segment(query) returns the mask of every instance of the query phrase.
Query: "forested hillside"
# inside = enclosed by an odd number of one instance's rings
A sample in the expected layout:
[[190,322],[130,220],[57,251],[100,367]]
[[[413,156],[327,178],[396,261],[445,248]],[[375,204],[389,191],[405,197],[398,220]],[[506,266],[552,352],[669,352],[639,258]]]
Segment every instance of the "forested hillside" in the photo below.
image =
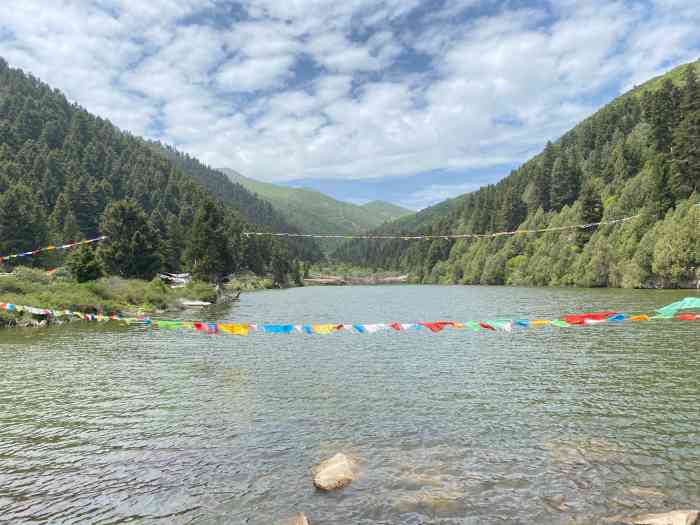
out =
[[307,233],[361,233],[377,227],[386,222],[411,213],[409,210],[385,202],[375,201],[361,206],[337,200],[318,191],[302,188],[292,188],[259,181],[246,177],[233,170],[221,169],[234,182],[240,184],[269,202],[290,222],[298,226]]
[[[256,230],[297,233],[303,231],[299,223],[277,209],[264,195],[260,194],[231,179],[221,170],[217,170],[205,165],[195,158],[181,152],[170,146],[151,142],[151,147],[158,153],[163,155],[182,171],[201,183],[210,192],[238,211],[252,224],[257,226]],[[313,239],[292,239],[284,241],[290,248],[293,256],[306,261],[315,262],[322,257],[318,244]]]
[[680,67],[629,92],[591,116],[499,182],[386,225],[381,232],[438,234],[455,233],[482,233],[583,224],[635,216],[623,224],[584,229],[477,240],[391,241],[354,241],[341,246],[335,257],[352,263],[411,272],[421,282],[440,283],[638,287],[659,286],[691,286],[700,276],[700,209],[697,205],[700,182],[700,94],[695,63]]
[[[231,184],[223,175],[209,172],[195,161],[168,149],[166,155],[150,144],[118,129],[108,121],[90,114],[39,80],[10,66],[0,57],[0,255],[30,250],[51,243],[60,243],[107,234],[114,238],[101,249],[110,272],[126,276],[149,277],[159,270],[191,270],[203,277],[212,278],[244,268],[261,273],[275,263],[297,257],[318,257],[320,252],[311,245],[289,255],[286,245],[270,240],[248,240],[240,234],[252,221],[269,228],[288,228],[287,224],[265,203],[241,187]],[[55,256],[25,259],[21,262],[48,265],[56,264]]]

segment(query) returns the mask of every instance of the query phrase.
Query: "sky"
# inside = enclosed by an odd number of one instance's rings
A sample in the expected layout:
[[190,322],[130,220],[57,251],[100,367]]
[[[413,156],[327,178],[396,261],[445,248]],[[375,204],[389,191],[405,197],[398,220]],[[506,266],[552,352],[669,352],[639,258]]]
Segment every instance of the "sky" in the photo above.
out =
[[0,56],[64,92],[73,101],[135,134],[169,143],[212,166],[231,168],[258,180],[318,188],[338,198],[356,202],[384,199],[416,210],[498,180],[592,112],[631,87],[700,55],[700,11],[695,0],[558,0],[554,1],[500,0],[250,0],[243,2],[216,0],[3,0],[0,6]]

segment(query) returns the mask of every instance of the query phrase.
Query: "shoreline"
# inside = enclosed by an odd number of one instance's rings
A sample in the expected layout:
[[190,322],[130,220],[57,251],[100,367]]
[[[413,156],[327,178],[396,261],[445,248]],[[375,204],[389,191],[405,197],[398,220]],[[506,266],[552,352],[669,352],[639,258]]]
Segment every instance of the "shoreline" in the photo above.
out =
[[[21,280],[20,285],[38,285],[18,277],[0,282],[0,304],[27,305],[26,309],[10,312],[0,309],[0,329],[11,328],[38,328],[81,320],[76,314],[104,317],[112,316],[137,317],[213,307],[236,302],[242,293],[266,290],[289,289],[303,287],[290,283],[283,287],[275,287],[269,277],[247,274],[233,277],[223,286],[223,292],[217,293],[215,286],[209,283],[195,282],[185,287],[171,288],[155,281],[127,280],[115,277],[104,278],[87,283],[64,282],[54,283],[58,289],[56,294],[51,293],[51,283],[44,279],[38,284],[49,289],[39,293],[8,293],[6,289]],[[335,275],[320,275],[304,278],[304,286],[343,286],[394,285],[409,284],[421,286],[488,286],[550,289],[555,288],[584,289],[576,286],[563,286],[559,287],[543,286],[492,285],[440,283],[419,283],[411,280],[409,275],[382,277],[343,277]],[[85,289],[98,290],[103,301],[96,300],[88,304],[84,303]],[[671,291],[676,290],[700,290],[692,286],[669,288],[651,286],[637,290]],[[134,301],[122,302],[125,298],[141,298],[140,304]],[[114,297],[105,297],[106,290],[114,293]],[[610,289],[623,290],[623,288],[601,287],[596,289]],[[128,288],[128,294],[119,288]]]
[[[138,279],[124,279],[116,276],[104,277],[94,281],[80,283],[66,278],[55,278],[38,269],[20,267],[12,274],[6,274],[0,282],[0,304],[19,305],[21,309],[10,311],[0,308],[0,329],[11,328],[38,328],[81,320],[79,316],[110,317],[136,317],[194,310],[232,303],[238,300],[241,294],[276,288],[271,277],[256,275],[248,272],[232,276],[219,291],[214,284],[196,281],[184,286],[170,287],[157,278],[150,281]],[[286,288],[296,287],[292,282]]]

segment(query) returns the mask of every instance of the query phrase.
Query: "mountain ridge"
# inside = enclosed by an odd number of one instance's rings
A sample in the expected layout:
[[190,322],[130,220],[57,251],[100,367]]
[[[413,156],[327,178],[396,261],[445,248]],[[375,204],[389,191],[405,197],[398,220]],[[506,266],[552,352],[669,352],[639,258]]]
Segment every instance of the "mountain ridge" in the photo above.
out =
[[333,198],[317,190],[306,188],[293,188],[261,181],[245,176],[234,170],[221,167],[220,171],[228,176],[230,180],[241,185],[268,202],[290,222],[306,233],[362,233],[377,227],[388,221],[412,212],[399,206],[379,200],[360,205],[350,203]]

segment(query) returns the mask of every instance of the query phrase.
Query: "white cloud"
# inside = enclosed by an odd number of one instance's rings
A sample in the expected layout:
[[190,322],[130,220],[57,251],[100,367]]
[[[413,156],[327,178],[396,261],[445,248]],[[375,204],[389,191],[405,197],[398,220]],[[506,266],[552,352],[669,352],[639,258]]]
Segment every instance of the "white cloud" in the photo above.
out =
[[216,77],[217,82],[222,89],[234,92],[252,92],[281,86],[287,78],[291,76],[291,70],[294,60],[292,56],[280,56],[276,57],[269,57],[249,59],[225,64],[218,73]]
[[400,205],[410,209],[419,210],[427,207],[436,203],[456,196],[465,193],[474,191],[483,185],[479,180],[475,182],[453,185],[437,184],[433,184],[418,190],[402,198]]
[[[417,0],[293,0],[247,0],[243,6],[247,16],[225,19],[215,0],[72,0],[54,4],[35,0],[6,0],[0,7],[0,36],[0,55],[67,93],[68,97],[130,131],[171,142],[211,164],[229,167],[265,180],[338,177],[357,178],[402,175],[443,168],[456,169],[486,167],[522,161],[549,139],[553,139],[591,112],[600,100],[698,55],[700,13],[694,0],[658,0],[654,3],[594,0],[564,0],[529,9],[511,9],[509,3],[492,0],[447,0],[440,9],[425,10]],[[413,197],[415,204],[454,192],[456,187],[439,186]],[[465,13],[479,18],[457,19]]]

